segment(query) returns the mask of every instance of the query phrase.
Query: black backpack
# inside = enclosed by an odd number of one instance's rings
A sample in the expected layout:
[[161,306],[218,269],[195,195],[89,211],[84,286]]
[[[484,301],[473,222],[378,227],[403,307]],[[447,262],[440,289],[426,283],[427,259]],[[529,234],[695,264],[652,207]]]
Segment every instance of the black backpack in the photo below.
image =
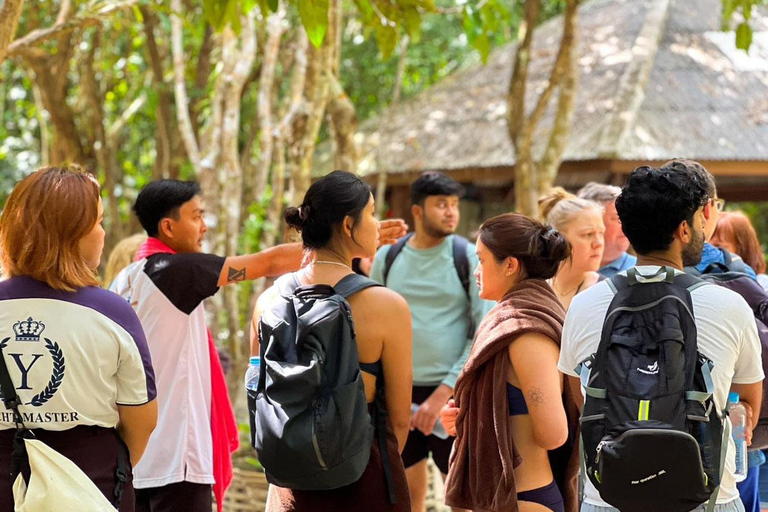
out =
[[636,268],[629,269],[626,276],[619,274],[608,281],[615,295],[607,311],[598,351],[577,367],[586,395],[581,420],[583,469],[605,501],[623,512],[688,512],[710,499],[710,506],[714,507],[724,460],[724,425],[713,399],[712,362],[698,352],[696,328],[690,291],[707,283],[693,276],[675,273],[673,268],[663,267],[651,276],[642,276]]
[[[768,376],[768,294],[756,280],[746,273],[746,264],[739,258],[727,251],[723,251],[725,264],[713,263],[707,266],[702,274],[695,267],[686,267],[686,273],[698,276],[707,281],[729,289],[741,295],[752,309],[755,319],[762,350],[762,364],[764,372]],[[765,379],[762,385],[763,389],[762,402],[757,425],[752,434],[752,443],[749,447],[749,451],[768,448],[768,379]]]
[[[454,266],[469,301],[470,300],[469,283],[471,271],[467,254],[468,240],[458,235],[453,235],[453,256]],[[409,239],[414,235],[410,233],[405,236],[400,238],[395,244],[390,247],[385,257],[383,273],[383,282],[386,287],[389,272],[394,261],[400,253]]]
[[333,287],[325,285],[302,286],[294,273],[279,278],[276,283],[280,296],[259,319],[259,333],[261,368],[256,392],[248,391],[249,410],[251,422],[251,440],[270,483],[296,490],[326,490],[339,488],[358,481],[368,464],[375,429],[377,431],[391,503],[395,502],[386,446],[386,412],[383,402],[383,375],[377,375],[377,397],[373,419],[369,413],[361,372],[351,310],[346,299],[355,293],[378,283],[357,274],[347,275]]

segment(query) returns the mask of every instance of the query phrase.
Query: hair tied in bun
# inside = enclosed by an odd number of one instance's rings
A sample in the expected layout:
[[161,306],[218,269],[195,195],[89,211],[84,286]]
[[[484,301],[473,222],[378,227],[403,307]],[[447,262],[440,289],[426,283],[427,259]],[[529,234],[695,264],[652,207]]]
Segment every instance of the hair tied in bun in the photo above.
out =
[[559,234],[559,233],[556,229],[552,228],[549,229],[549,230],[545,232],[541,235],[543,239],[548,241]]
[[302,222],[306,222],[310,212],[310,208],[309,205],[303,205],[298,208],[298,212],[299,218]]

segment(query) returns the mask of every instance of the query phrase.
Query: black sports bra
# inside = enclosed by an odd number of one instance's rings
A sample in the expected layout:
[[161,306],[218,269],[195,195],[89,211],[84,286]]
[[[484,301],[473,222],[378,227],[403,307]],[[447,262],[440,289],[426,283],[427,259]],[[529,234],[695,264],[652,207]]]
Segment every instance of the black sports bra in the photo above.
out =
[[373,363],[367,363],[359,362],[360,370],[373,376],[377,378],[381,376],[382,371],[382,367],[381,358],[379,360]]

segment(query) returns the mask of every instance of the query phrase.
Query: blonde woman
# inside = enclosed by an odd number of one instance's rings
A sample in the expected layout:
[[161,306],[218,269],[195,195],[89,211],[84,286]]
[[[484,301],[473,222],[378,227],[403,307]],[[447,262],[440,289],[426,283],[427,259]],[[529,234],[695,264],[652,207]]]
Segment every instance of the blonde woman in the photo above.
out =
[[119,272],[125,268],[133,262],[136,254],[140,247],[148,238],[144,233],[138,233],[123,239],[116,244],[109,256],[107,262],[103,280],[103,284],[106,288],[110,285]]
[[605,230],[602,207],[595,202],[578,198],[560,187],[556,187],[539,199],[539,216],[565,236],[572,248],[571,256],[561,264],[556,274],[549,282],[566,311],[575,295],[597,283],[602,279],[598,273],[603,255]]

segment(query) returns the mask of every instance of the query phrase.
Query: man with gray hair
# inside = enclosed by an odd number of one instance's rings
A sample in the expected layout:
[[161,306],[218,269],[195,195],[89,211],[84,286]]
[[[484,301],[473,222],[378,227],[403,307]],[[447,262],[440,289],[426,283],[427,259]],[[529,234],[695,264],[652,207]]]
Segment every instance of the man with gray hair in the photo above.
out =
[[604,243],[605,243],[601,267],[598,271],[603,277],[610,278],[619,272],[626,270],[636,265],[637,258],[626,252],[629,246],[629,242],[622,230],[621,223],[616,210],[615,201],[621,192],[621,187],[594,182],[588,182],[577,194],[579,198],[594,201],[603,206],[603,219],[605,227]]

